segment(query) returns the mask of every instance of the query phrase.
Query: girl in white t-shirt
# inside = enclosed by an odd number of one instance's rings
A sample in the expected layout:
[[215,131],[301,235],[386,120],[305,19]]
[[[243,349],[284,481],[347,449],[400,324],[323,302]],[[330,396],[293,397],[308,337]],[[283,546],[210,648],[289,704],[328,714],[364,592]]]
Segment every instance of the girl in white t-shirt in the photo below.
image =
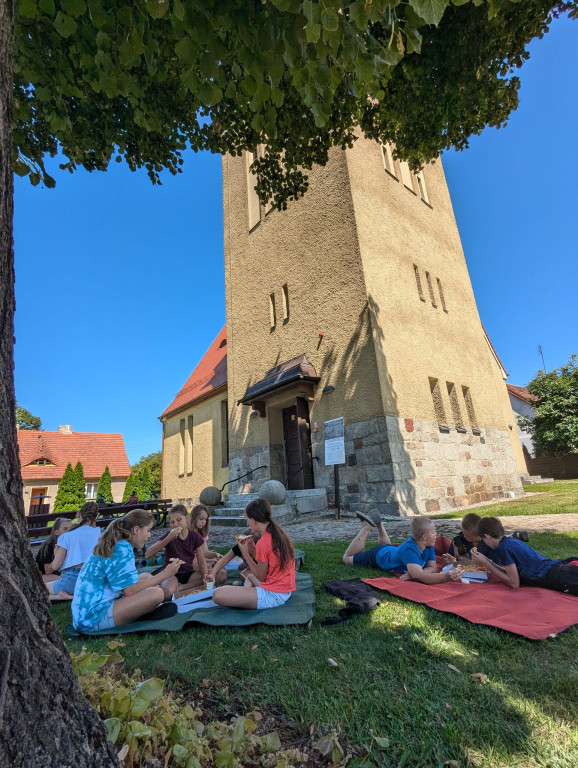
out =
[[72,599],[77,579],[83,564],[91,555],[100,537],[100,530],[96,525],[99,510],[96,502],[90,500],[82,506],[78,514],[79,523],[68,532],[61,535],[55,548],[54,559],[51,564],[52,570],[61,572],[60,576],[56,578],[49,576],[43,577],[48,589],[49,594],[64,599]]

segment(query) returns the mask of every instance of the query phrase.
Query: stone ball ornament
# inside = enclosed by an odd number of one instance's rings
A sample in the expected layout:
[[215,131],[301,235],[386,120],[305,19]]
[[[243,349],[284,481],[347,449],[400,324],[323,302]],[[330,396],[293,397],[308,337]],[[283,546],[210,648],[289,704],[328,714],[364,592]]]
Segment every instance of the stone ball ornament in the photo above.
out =
[[259,496],[267,500],[272,505],[280,505],[285,503],[287,496],[287,491],[284,485],[280,482],[276,480],[269,480],[264,482],[259,491]]
[[202,490],[199,498],[201,504],[212,507],[217,506],[221,503],[221,492],[219,488],[213,486],[209,486]]

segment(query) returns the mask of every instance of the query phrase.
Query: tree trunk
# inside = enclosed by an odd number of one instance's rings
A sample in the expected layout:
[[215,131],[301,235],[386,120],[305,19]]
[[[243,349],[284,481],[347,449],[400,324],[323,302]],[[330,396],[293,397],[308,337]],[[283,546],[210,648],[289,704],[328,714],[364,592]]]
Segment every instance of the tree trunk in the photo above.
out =
[[0,0],[0,766],[14,768],[111,768],[118,766],[115,748],[106,740],[106,731],[99,717],[82,695],[64,643],[50,615],[47,593],[29,548],[25,526],[21,475],[17,449],[13,373],[13,350],[14,278],[12,225],[13,213],[13,179],[11,165],[12,130],[13,43],[14,0]]

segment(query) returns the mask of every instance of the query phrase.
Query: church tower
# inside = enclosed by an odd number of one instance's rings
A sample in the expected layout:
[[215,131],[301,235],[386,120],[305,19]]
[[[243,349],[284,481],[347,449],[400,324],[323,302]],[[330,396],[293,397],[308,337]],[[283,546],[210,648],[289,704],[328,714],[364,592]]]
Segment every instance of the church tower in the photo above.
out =
[[485,333],[479,317],[441,162],[432,163],[414,175],[405,163],[394,160],[390,148],[359,137],[351,150],[332,149],[327,166],[313,169],[307,194],[282,212],[260,205],[255,193],[251,154],[223,157],[224,223],[229,423],[229,469],[231,479],[262,466],[233,490],[256,490],[268,477],[286,482],[289,489],[325,488],[330,496],[334,492],[333,467],[325,465],[325,422],[344,417],[345,459],[340,469],[341,506],[355,510],[379,509],[383,514],[428,514],[522,493],[519,473],[526,469],[505,384],[505,372]]

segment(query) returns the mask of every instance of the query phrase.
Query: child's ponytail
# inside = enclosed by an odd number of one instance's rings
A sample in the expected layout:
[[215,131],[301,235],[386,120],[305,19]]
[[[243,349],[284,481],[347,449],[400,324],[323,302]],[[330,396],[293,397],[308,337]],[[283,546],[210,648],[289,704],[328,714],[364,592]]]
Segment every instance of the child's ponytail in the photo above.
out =
[[80,509],[78,513],[78,523],[70,529],[73,531],[85,525],[90,525],[96,521],[99,513],[99,509],[97,503],[94,501],[87,501]]
[[138,509],[130,512],[123,517],[110,523],[100,538],[94,550],[95,555],[105,558],[110,558],[118,541],[123,540],[130,541],[134,527],[147,527],[154,519],[153,515],[144,510]]
[[262,498],[258,498],[247,505],[246,512],[246,516],[258,522],[267,523],[267,530],[270,534],[272,539],[272,546],[274,553],[278,556],[281,570],[285,568],[294,561],[294,549],[292,540],[278,524],[273,521],[271,507],[268,501]]

